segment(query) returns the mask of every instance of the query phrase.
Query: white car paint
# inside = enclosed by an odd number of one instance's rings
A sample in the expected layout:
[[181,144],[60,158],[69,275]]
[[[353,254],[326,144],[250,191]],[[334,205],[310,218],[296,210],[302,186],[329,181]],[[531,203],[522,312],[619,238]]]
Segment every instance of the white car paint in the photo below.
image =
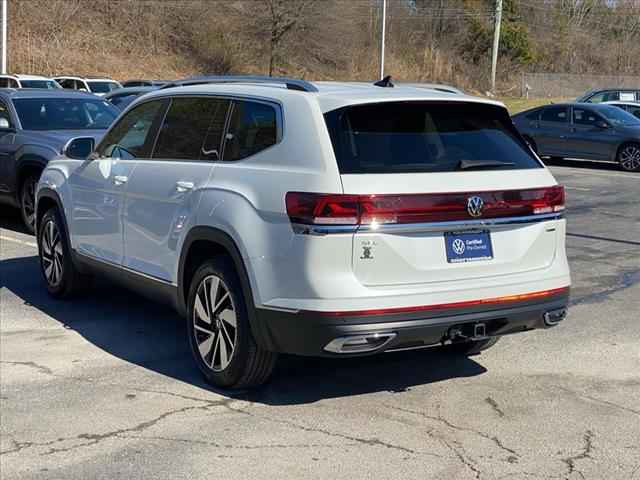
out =
[[[212,95],[233,98],[258,99],[279,106],[282,114],[282,139],[277,144],[239,162],[187,162],[108,159],[109,169],[102,164],[108,160],[84,161],[61,159],[50,163],[39,185],[53,185],[62,199],[66,214],[72,216],[71,248],[176,286],[181,248],[188,231],[196,226],[211,226],[226,232],[235,242],[243,257],[256,307],[285,310],[338,311],[395,308],[502,297],[566,287],[571,283],[565,248],[565,220],[561,218],[528,225],[489,227],[494,237],[495,257],[492,261],[452,265],[445,261],[442,235],[444,227],[434,233],[347,233],[321,236],[297,234],[292,227],[283,202],[288,191],[358,194],[460,192],[521,189],[557,185],[548,169],[414,174],[340,175],[323,113],[345,106],[391,101],[464,102],[502,106],[501,102],[416,88],[387,89],[368,86],[317,82],[319,93],[292,91],[275,85],[243,84],[210,84],[158,90],[131,104],[122,116],[141,103],[164,97]],[[377,244],[374,259],[366,264],[357,259],[362,240],[373,241]],[[193,189],[178,196],[173,190],[178,181],[194,183]],[[116,176],[128,177],[126,184],[116,184]]]

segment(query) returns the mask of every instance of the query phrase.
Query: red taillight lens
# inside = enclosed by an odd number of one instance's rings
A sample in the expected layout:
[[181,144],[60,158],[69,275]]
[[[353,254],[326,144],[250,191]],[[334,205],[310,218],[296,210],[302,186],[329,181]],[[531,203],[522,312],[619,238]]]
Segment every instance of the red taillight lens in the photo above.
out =
[[[326,194],[292,192],[286,193],[286,206],[288,215],[293,223],[323,225],[360,225],[399,223],[422,223],[512,217],[561,212],[564,208],[565,197],[562,185],[543,188],[481,192],[444,193],[434,194],[360,195]],[[472,197],[480,197],[484,205],[480,215],[472,217],[468,209],[468,200]]]
[[285,197],[287,213],[293,223],[310,224],[341,225],[356,225],[359,221],[359,206],[358,202],[359,198],[357,195],[325,194],[290,192]]

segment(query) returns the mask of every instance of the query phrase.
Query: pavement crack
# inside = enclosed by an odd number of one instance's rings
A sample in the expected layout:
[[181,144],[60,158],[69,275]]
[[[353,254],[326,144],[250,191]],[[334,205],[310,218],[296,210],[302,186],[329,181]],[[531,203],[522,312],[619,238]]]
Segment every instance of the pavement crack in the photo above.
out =
[[576,468],[576,462],[580,460],[587,459],[594,459],[591,455],[594,449],[593,443],[594,435],[593,431],[587,430],[583,436],[584,442],[583,450],[579,454],[564,458],[560,459],[567,465],[567,475],[571,475],[572,473],[576,472],[584,479],[584,475],[581,471]]
[[398,451],[415,455],[422,454],[441,458],[440,455],[428,452],[421,452],[402,446],[383,441],[377,438],[364,438],[331,431],[325,429],[310,427],[293,422],[289,420],[277,419],[267,416],[259,415],[247,411],[230,408],[230,409],[239,413],[243,413],[253,417],[258,418],[275,423],[286,425],[295,429],[310,433],[320,433],[332,437],[347,440],[369,446],[379,446]]
[[443,424],[454,430],[471,433],[493,442],[498,448],[517,457],[520,457],[519,453],[503,444],[501,440],[496,436],[490,435],[484,432],[469,428],[456,425],[440,415],[436,416],[429,415],[423,412],[392,406],[388,406],[388,408],[406,413],[420,416],[427,419],[442,423]]
[[[252,445],[245,445],[223,444],[212,441],[196,439],[188,439],[171,437],[157,436],[127,435],[122,435],[119,437],[124,438],[150,440],[156,440],[207,446],[224,449],[251,450],[274,449],[307,448],[344,448],[344,444],[339,445],[322,443],[309,443],[287,444],[274,444]],[[352,443],[345,446],[356,446],[358,443]]]
[[500,408],[497,403],[493,398],[489,396],[485,400],[485,402],[491,406],[493,410],[497,413],[499,417],[503,418],[505,416],[504,412]]
[[0,361],[1,364],[17,365],[30,367],[44,374],[50,375],[54,375],[53,371],[49,368],[31,361],[29,362],[7,361]]
[[581,393],[559,385],[555,385],[559,389],[583,399],[609,406],[640,416],[640,411],[631,408],[614,402],[593,397],[587,394]]

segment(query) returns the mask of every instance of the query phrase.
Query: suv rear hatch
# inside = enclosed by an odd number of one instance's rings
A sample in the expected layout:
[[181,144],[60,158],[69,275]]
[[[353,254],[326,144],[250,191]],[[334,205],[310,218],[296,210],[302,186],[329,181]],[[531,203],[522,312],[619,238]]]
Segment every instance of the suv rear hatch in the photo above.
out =
[[515,274],[549,267],[554,260],[558,233],[553,222],[564,210],[564,191],[532,153],[516,131],[505,108],[496,105],[458,101],[454,102],[397,101],[344,107],[325,114],[343,186],[344,194],[326,202],[323,222],[356,224],[353,235],[353,269],[358,279],[365,285],[381,287],[478,279]]

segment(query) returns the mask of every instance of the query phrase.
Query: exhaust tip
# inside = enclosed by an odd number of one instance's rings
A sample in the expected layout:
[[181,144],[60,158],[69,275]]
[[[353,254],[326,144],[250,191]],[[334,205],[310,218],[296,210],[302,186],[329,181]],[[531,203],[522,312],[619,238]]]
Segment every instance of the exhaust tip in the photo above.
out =
[[325,346],[324,350],[329,352],[341,354],[370,352],[381,349],[398,335],[390,331],[389,333],[377,333],[361,335],[354,335],[335,338]]
[[548,311],[544,315],[544,322],[546,326],[555,326],[566,318],[567,314],[567,308],[562,308]]

